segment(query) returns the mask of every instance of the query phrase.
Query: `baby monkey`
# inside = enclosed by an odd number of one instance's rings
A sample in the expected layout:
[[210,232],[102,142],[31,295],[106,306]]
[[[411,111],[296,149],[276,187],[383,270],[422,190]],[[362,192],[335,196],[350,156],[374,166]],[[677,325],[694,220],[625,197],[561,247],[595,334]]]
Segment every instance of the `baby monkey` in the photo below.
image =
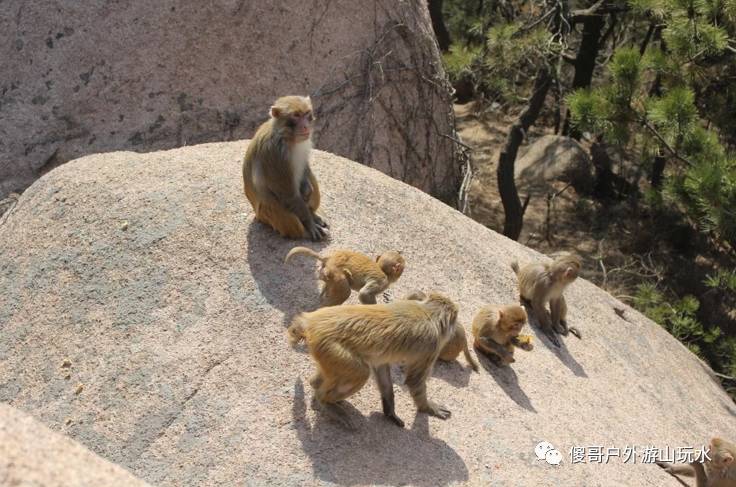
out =
[[488,305],[481,308],[474,318],[472,324],[472,331],[474,338],[474,347],[497,365],[507,365],[515,362],[513,350],[517,347],[527,351],[532,351],[531,336],[519,334],[527,320],[527,314],[521,306],[515,305],[502,306]]
[[358,298],[362,304],[376,304],[376,295],[384,291],[401,276],[405,267],[405,260],[398,251],[386,251],[374,260],[364,254],[348,250],[336,250],[325,257],[306,247],[295,247],[286,255],[285,264],[292,257],[299,254],[311,256],[321,262],[319,279],[325,282],[320,295],[320,306],[332,306],[341,304],[347,300],[351,293],[351,289],[359,292]]
[[736,445],[717,437],[713,437],[710,442],[709,455],[710,459],[703,462],[695,462],[688,464],[676,465],[663,462],[657,462],[658,465],[674,476],[680,475],[692,477],[696,478],[696,487],[736,487]]
[[[520,299],[530,304],[533,311],[543,331],[556,347],[560,347],[561,345],[556,333],[566,336],[571,332],[580,339],[581,333],[575,328],[568,328],[566,320],[567,308],[563,293],[567,286],[577,278],[581,267],[581,261],[579,257],[569,253],[556,259],[551,263],[529,263],[520,268],[517,262],[513,262],[511,266],[518,278]],[[547,302],[550,306],[550,316],[548,316],[546,309]]]
[[[443,348],[438,359],[445,362],[450,362],[455,361],[462,352],[472,369],[477,372],[479,369],[479,365],[476,360],[472,357],[468,347],[465,329],[462,325],[458,324],[454,334]],[[426,293],[419,291],[415,291],[404,297],[405,300],[416,300],[420,301],[426,299]]]

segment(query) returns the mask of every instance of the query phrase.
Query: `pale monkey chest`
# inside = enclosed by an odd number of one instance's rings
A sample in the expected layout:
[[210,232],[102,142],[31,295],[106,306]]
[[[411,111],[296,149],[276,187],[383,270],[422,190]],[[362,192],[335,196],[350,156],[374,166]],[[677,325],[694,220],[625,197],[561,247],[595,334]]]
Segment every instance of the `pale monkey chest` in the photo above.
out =
[[290,155],[290,162],[293,178],[294,188],[298,191],[308,165],[310,152],[311,152],[311,141],[308,140],[294,145]]

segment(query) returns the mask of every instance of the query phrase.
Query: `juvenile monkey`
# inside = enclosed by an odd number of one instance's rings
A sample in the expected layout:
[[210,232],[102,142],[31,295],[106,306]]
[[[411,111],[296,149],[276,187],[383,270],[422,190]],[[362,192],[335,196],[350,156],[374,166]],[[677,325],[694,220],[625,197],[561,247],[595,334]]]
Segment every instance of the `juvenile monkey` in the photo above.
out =
[[[572,253],[558,258],[550,264],[544,263],[529,263],[520,268],[517,262],[513,262],[511,266],[518,278],[520,299],[529,303],[542,329],[555,346],[561,346],[555,332],[566,336],[570,332],[581,339],[581,333],[575,328],[568,328],[566,321],[567,306],[563,295],[564,289],[577,278],[581,267],[581,259]],[[547,315],[546,305],[549,301],[551,317]]]
[[324,238],[328,225],[316,212],[320,202],[319,187],[309,165],[312,127],[314,119],[310,97],[286,96],[276,100],[270,110],[270,119],[260,126],[249,145],[244,158],[243,173],[245,194],[255,212],[256,219],[270,226],[283,236],[289,238],[310,238],[317,241]]
[[518,347],[530,352],[533,348],[529,336],[519,334],[527,320],[527,314],[521,306],[515,305],[502,306],[488,305],[481,308],[473,319],[472,326],[472,331],[474,338],[474,347],[485,355],[497,365],[506,365],[515,362],[514,355],[514,349]]
[[[464,327],[458,324],[455,333],[443,348],[438,358],[443,361],[450,362],[455,361],[461,352],[462,352],[472,369],[477,372],[480,366],[470,353],[467,343],[466,333]],[[426,299],[426,294],[420,291],[416,291],[404,297],[403,299],[410,300],[421,300]]]
[[675,465],[664,462],[657,462],[657,464],[673,475],[680,475],[694,477],[696,478],[696,487],[736,487],[736,445],[719,438],[715,437],[710,440],[710,459],[703,462],[694,462],[690,464]]
[[289,340],[293,344],[304,336],[309,350],[318,370],[310,382],[315,392],[315,397],[326,413],[342,423],[346,428],[354,429],[354,425],[341,403],[363,387],[373,370],[381,395],[384,415],[403,428],[404,422],[395,414],[393,385],[391,381],[390,364],[404,364],[406,377],[405,382],[419,411],[444,419],[450,416],[450,410],[429,400],[426,393],[426,380],[444,345],[455,332],[458,308],[451,300],[439,294],[431,293],[422,301],[400,300],[387,304],[331,306],[298,315],[288,329]]
[[325,282],[320,295],[321,306],[331,306],[341,304],[349,298],[352,289],[359,292],[359,301],[364,304],[376,304],[376,295],[384,291],[401,276],[405,267],[405,260],[398,251],[388,251],[376,257],[375,261],[364,254],[348,250],[336,250],[325,257],[306,247],[295,247],[286,255],[285,264],[292,256],[300,254],[310,256],[320,261],[319,279]]

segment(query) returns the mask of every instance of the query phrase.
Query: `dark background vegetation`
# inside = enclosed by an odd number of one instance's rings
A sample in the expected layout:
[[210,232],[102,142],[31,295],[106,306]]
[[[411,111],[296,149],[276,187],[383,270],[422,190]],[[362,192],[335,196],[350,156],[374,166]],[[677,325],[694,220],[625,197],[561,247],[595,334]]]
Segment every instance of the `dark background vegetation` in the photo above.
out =
[[580,1],[468,0],[428,0],[433,24],[458,105],[472,102],[479,120],[508,121],[495,164],[504,216],[503,233],[518,240],[524,224],[524,206],[514,180],[514,162],[530,130],[577,138],[591,155],[593,173],[589,191],[577,193],[577,212],[572,220],[588,239],[598,243],[599,252],[585,254],[586,267],[596,269],[591,279],[655,320],[711,365],[733,396],[736,388],[736,195],[736,0],[584,0]]

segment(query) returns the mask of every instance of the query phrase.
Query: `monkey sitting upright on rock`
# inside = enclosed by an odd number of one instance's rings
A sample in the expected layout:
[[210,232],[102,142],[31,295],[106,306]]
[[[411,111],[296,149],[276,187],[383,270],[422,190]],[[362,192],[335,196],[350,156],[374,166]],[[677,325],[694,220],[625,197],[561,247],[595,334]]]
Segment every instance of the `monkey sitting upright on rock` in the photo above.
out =
[[325,237],[328,225],[316,212],[320,202],[320,194],[318,184],[309,166],[312,127],[314,119],[310,97],[286,96],[278,99],[270,109],[270,119],[261,125],[248,146],[243,163],[243,176],[245,193],[255,212],[256,219],[270,226],[283,236],[289,238],[309,238],[320,241]]
[[[517,262],[513,262],[511,266],[518,278],[520,299],[530,304],[536,318],[545,334],[555,346],[561,347],[556,332],[565,336],[570,332],[581,339],[581,333],[575,328],[568,328],[566,321],[567,308],[563,293],[567,286],[577,278],[581,267],[581,261],[579,257],[572,254],[567,254],[554,260],[551,264],[543,263],[529,263],[520,268]],[[550,316],[547,315],[546,306],[548,302],[550,306]]]

